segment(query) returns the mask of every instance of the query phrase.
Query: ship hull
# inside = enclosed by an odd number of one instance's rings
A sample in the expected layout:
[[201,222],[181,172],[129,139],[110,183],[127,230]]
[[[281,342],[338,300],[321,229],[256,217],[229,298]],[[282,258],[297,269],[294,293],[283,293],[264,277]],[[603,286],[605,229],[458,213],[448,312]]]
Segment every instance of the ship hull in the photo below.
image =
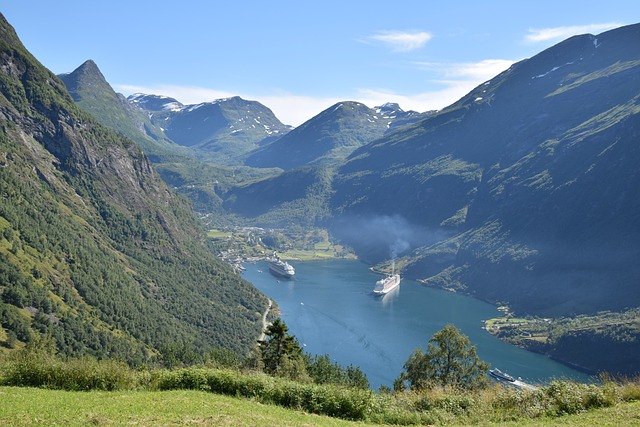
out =
[[293,268],[289,266],[288,270],[284,267],[276,263],[270,261],[269,266],[269,271],[274,275],[279,276],[277,277],[289,278],[293,277],[295,273],[294,272]]
[[269,270],[270,272],[278,277],[289,278],[293,277],[293,274],[282,271],[274,267],[271,267],[270,265]]

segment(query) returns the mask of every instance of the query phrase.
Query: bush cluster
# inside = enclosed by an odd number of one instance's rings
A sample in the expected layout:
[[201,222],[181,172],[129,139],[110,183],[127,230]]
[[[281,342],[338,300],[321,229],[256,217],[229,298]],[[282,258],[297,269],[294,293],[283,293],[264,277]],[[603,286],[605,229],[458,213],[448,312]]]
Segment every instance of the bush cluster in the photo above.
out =
[[391,392],[388,388],[378,393],[355,386],[349,387],[333,384],[302,383],[288,379],[257,372],[244,373],[237,369],[192,367],[179,369],[135,370],[120,362],[109,360],[100,361],[86,358],[64,361],[43,351],[19,351],[0,359],[0,386],[26,386],[79,391],[98,390],[172,390],[187,389],[247,398],[266,404],[273,404],[302,411],[352,420],[366,420],[370,422],[396,425],[465,423],[470,424],[519,420],[525,418],[558,417],[597,408],[612,406],[620,402],[640,400],[640,380],[618,383],[604,378],[600,384],[583,384],[565,381],[556,381],[535,391],[526,391],[496,385],[487,389],[471,391],[452,387],[415,391]]
[[144,374],[133,370],[124,363],[112,360],[98,361],[94,359],[86,358],[63,361],[58,358],[44,353],[24,352],[18,352],[7,358],[2,365],[0,377],[0,385],[37,387],[77,391],[100,390],[109,391],[133,389],[141,385],[144,381]]
[[243,373],[238,371],[217,369],[187,368],[171,371],[165,370],[153,372],[152,381],[153,386],[160,390],[189,389],[208,391],[221,394],[255,399],[263,403],[274,404],[289,408],[301,410],[308,412],[353,420],[361,420],[367,417],[372,405],[373,391],[356,388],[349,388],[331,385],[306,384],[258,373]]

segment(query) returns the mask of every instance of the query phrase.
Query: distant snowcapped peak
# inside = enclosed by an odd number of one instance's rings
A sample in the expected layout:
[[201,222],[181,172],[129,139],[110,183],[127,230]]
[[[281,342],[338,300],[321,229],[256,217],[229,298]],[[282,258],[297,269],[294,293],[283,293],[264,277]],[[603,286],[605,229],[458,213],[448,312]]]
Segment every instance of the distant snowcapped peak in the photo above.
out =
[[128,101],[139,106],[141,108],[150,111],[179,111],[184,105],[175,99],[167,96],[159,95],[152,95],[140,93],[134,93],[127,98]]

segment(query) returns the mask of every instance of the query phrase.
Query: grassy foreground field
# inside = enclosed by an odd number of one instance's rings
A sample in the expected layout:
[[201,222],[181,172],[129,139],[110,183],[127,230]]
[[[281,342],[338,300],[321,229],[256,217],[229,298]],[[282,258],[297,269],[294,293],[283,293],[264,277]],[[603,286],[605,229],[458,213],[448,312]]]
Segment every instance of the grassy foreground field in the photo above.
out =
[[[0,387],[0,425],[15,426],[163,426],[179,425],[202,426],[355,426],[381,425],[346,421],[287,409],[272,405],[265,405],[249,399],[223,396],[201,391],[182,390],[172,391],[129,391],[107,392],[102,391],[76,392],[17,387]],[[474,425],[505,426],[640,426],[640,402],[634,401],[578,414],[552,418],[498,423],[480,423]],[[449,425],[463,425],[454,423]]]
[[354,424],[342,420],[299,412],[272,405],[266,405],[247,399],[237,398],[190,390],[166,391],[75,392],[15,387],[0,387],[0,425],[15,426],[120,426],[128,425],[147,426],[185,425],[194,426],[337,426],[346,426]]

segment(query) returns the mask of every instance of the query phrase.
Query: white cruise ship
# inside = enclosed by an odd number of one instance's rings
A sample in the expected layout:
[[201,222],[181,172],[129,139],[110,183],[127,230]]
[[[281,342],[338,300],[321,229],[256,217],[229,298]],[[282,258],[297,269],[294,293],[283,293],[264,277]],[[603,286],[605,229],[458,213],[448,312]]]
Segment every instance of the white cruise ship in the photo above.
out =
[[377,280],[375,287],[373,291],[375,295],[382,295],[386,294],[392,290],[399,286],[401,279],[399,274],[392,274],[378,281]]
[[295,273],[295,269],[291,265],[286,262],[281,260],[278,255],[274,251],[274,256],[269,262],[269,270],[276,275],[281,276],[287,278],[293,277]]

